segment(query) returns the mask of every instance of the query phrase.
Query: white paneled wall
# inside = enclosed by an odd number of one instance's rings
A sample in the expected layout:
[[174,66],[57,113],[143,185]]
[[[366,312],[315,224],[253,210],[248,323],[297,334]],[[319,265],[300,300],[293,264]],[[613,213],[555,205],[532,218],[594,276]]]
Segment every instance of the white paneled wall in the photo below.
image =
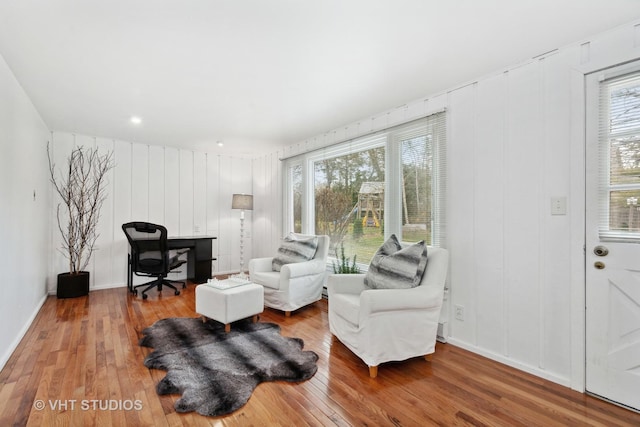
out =
[[[54,132],[52,136],[53,155],[57,166],[65,165],[67,156],[75,146],[97,146],[102,152],[113,151],[115,167],[109,172],[107,192],[108,196],[103,206],[99,226],[100,236],[93,256],[87,269],[91,272],[91,289],[125,286],[128,244],[121,228],[122,224],[131,221],[147,221],[165,225],[170,236],[212,235],[218,238],[213,245],[213,254],[219,260],[212,263],[212,273],[237,271],[239,267],[239,212],[231,209],[232,193],[252,193],[251,160],[166,147],[148,145],[60,132]],[[55,292],[55,276],[69,268],[61,253],[56,253],[49,274],[49,292]],[[251,243],[252,215],[247,211],[245,226],[245,266],[251,255]],[[53,224],[51,234],[54,249],[60,246],[60,236],[57,225]],[[54,198],[54,209],[58,201]]]
[[[219,158],[219,183],[217,191],[219,203],[217,211],[230,213],[218,216],[219,228],[219,247],[221,254],[219,260],[220,271],[237,271],[239,267],[240,242],[239,238],[240,220],[240,210],[231,210],[232,194],[237,193],[253,194],[252,183],[252,162],[245,159],[235,158]],[[246,269],[252,253],[252,225],[253,211],[246,211],[244,225],[244,268]]]
[[[113,266],[115,265],[113,258],[117,252],[114,247],[110,243],[114,236],[114,231],[112,226],[116,213],[114,206],[114,199],[109,191],[109,196],[105,201],[102,209],[100,213],[100,220],[98,224],[98,230],[99,236],[96,243],[96,251],[93,260],[93,283],[95,287],[104,287],[108,286],[114,282]],[[95,143],[97,147],[103,154],[114,150],[114,142],[110,140],[97,139]],[[114,182],[115,170],[109,170],[107,177],[107,182],[113,184]],[[56,233],[59,231],[54,227],[52,232]],[[56,151],[60,154],[60,149]]]
[[[475,306],[470,308],[475,311],[477,322],[474,332],[476,344],[499,354],[506,353],[507,344],[506,333],[505,288],[504,247],[505,233],[503,226],[505,218],[505,212],[503,184],[506,180],[505,147],[506,106],[507,74],[504,73],[477,83],[474,91],[478,99],[483,100],[482,108],[477,109],[474,130],[475,137],[485,143],[474,145],[474,163],[494,166],[489,168],[477,167],[474,172],[473,194],[481,194],[482,203],[474,203],[474,237],[472,250],[476,266],[473,272]],[[458,332],[465,332],[458,327]]]
[[280,240],[283,236],[282,231],[284,195],[282,182],[283,178],[280,157],[280,153],[274,153],[254,160],[253,176],[254,180],[253,186],[254,190],[254,209],[253,213],[254,251],[256,257],[274,256],[280,244]]
[[[450,316],[449,342],[579,390],[584,388],[584,257],[583,253],[584,231],[584,104],[583,81],[585,73],[640,58],[640,25],[629,24],[439,94],[428,96],[301,142],[272,155],[254,160],[254,187],[256,195],[254,250],[260,256],[272,253],[282,233],[282,203],[272,203],[282,199],[282,167],[277,158],[299,154],[446,108],[448,123],[448,181],[447,246],[451,252],[449,283],[451,291],[450,304],[464,308],[464,321]],[[551,197],[568,197],[568,215],[550,215]]]
[[46,297],[46,282],[50,257],[49,243],[50,205],[51,201],[46,150],[50,134],[45,124],[29,98],[15,78],[2,57],[0,57],[0,267],[3,283],[0,304],[0,367],[4,366],[35,318]]

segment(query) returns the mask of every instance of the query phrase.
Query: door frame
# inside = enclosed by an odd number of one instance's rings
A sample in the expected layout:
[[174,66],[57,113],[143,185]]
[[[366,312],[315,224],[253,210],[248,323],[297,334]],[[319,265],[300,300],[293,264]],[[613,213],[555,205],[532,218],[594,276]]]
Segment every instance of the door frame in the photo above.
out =
[[631,56],[627,50],[624,54],[613,55],[606,60],[588,62],[571,68],[571,113],[570,146],[572,155],[570,161],[570,192],[571,196],[568,201],[571,229],[571,282],[570,286],[571,302],[570,311],[571,325],[571,357],[570,388],[585,393],[586,389],[586,246],[586,136],[587,116],[586,93],[586,81],[587,75],[625,65],[640,60],[640,56]]

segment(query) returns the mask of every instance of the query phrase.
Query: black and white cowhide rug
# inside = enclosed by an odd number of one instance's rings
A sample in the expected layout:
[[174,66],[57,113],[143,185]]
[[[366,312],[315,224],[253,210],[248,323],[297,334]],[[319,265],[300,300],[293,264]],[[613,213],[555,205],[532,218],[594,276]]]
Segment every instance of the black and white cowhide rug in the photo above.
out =
[[206,416],[216,416],[228,414],[240,408],[247,402],[256,386],[263,381],[281,381],[298,382],[311,378],[317,370],[318,355],[311,351],[303,351],[303,341],[298,338],[288,338],[280,335],[280,327],[272,323],[253,323],[249,321],[234,323],[230,332],[225,334],[224,325],[211,321],[204,322],[199,318],[170,318],[160,320],[142,331],[143,336],[139,345],[155,348],[144,360],[145,367],[166,370],[167,374],[157,385],[157,394],[183,394],[175,403],[176,412],[195,411]]

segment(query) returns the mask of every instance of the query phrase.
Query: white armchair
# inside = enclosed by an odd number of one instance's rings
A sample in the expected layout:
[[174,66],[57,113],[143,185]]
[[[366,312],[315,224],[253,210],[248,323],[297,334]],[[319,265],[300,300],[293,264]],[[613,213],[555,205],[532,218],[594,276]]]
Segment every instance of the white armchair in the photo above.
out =
[[364,283],[365,274],[342,274],[330,275],[327,282],[328,292],[328,314],[331,333],[369,366],[370,376],[376,378],[379,363],[391,361],[402,361],[413,357],[424,356],[426,360],[430,360],[430,355],[435,352],[435,347],[438,323],[443,302],[444,290],[448,267],[448,251],[442,248],[428,247],[427,266],[419,286],[409,289],[369,289]]
[[329,244],[329,237],[321,234],[318,238],[318,245],[314,258],[308,261],[286,264],[282,266],[280,272],[271,270],[273,257],[258,258],[250,260],[249,265],[250,281],[264,286],[264,304],[268,307],[284,311],[287,318],[292,311],[321,299],[324,285],[326,281],[326,267]]

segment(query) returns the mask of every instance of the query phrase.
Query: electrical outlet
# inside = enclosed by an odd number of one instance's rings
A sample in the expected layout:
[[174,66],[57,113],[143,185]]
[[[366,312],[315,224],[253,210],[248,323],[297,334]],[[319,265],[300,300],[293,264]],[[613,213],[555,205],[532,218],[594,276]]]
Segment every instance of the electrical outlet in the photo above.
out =
[[565,197],[552,197],[551,200],[551,214],[554,215],[566,215],[567,213],[567,198]]
[[457,320],[464,321],[464,307],[460,305],[455,305],[454,308],[455,313],[455,317]]

